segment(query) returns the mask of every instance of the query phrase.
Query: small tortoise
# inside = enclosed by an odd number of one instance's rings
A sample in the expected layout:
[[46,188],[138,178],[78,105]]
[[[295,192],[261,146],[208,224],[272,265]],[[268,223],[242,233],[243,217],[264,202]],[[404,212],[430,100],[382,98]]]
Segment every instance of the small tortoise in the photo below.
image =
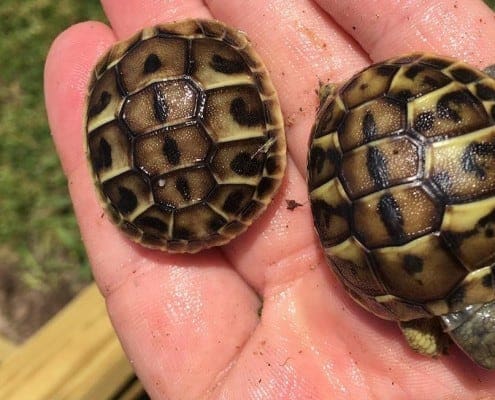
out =
[[205,248],[224,244],[242,232],[261,214],[278,189],[286,164],[286,147],[282,116],[277,96],[266,69],[244,33],[212,20],[186,20],[145,29],[127,40],[114,45],[96,66],[89,88],[86,116],[86,150],[98,192],[112,220],[135,241],[145,246],[175,252],[196,252]]
[[308,187],[315,226],[329,263],[354,300],[381,318],[398,321],[410,346],[420,353],[433,356],[445,351],[450,338],[476,362],[486,368],[495,368],[495,78],[460,61],[429,54],[413,54],[372,65],[354,76],[338,90],[326,89],[310,139],[308,162]]

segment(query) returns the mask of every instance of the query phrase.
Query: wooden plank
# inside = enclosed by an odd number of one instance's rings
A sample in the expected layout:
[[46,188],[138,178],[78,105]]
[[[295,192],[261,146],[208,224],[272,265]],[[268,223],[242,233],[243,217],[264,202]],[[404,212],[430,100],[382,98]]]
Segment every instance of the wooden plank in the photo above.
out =
[[8,356],[0,366],[0,399],[59,400],[74,400],[107,399],[112,397],[133,377],[133,371],[122,350],[107,316],[104,302],[96,286],[92,284],[84,290],[70,303],[23,345]]
[[16,348],[16,345],[8,339],[0,335],[0,364],[1,364],[3,360],[9,356]]
[[111,400],[150,400],[149,396],[145,393],[143,387],[139,381],[136,377],[128,382],[125,387],[122,388],[120,392],[115,395]]

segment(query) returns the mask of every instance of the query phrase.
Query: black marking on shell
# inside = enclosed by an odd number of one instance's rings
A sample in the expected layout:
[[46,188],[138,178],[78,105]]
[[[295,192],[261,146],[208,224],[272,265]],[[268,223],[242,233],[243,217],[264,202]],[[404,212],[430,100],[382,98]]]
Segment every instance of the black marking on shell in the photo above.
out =
[[102,91],[98,100],[98,102],[91,107],[88,113],[90,117],[94,116],[100,113],[108,106],[110,102],[112,97],[110,93],[106,91]]
[[421,133],[430,130],[433,126],[435,121],[435,117],[434,113],[430,112],[421,112],[423,113],[418,114],[415,119],[413,123],[413,127],[417,132]]
[[120,227],[124,232],[130,236],[130,237],[139,238],[140,234],[140,232],[138,228],[133,224],[125,220],[121,221]]
[[414,80],[417,75],[425,70],[426,67],[422,65],[418,64],[415,64],[406,70],[405,75],[408,78],[412,80]]
[[160,90],[155,87],[154,88],[154,97],[153,101],[154,113],[156,119],[162,123],[166,123],[168,116],[168,108],[167,104],[166,99],[163,95]]
[[237,174],[243,176],[247,176],[249,177],[258,175],[260,173],[263,166],[263,157],[258,155],[254,157],[247,152],[240,152],[233,158],[230,164],[230,168]]
[[465,288],[464,286],[460,286],[448,297],[447,302],[448,304],[451,308],[458,304],[462,304],[463,301],[465,297]]
[[266,194],[273,190],[274,187],[276,182],[271,178],[267,177],[263,177],[258,184],[257,189],[257,194],[259,198],[263,198]]
[[214,215],[216,216],[211,217],[211,218],[208,222],[208,226],[210,230],[214,232],[217,231],[223,227],[227,222],[223,217],[217,214]]
[[324,221],[324,225],[319,224],[317,225],[323,226],[327,229],[330,228],[329,220],[332,215],[336,215],[344,218],[347,220],[349,216],[349,206],[346,204],[342,204],[335,206],[330,205],[322,200],[316,200],[312,202],[313,212],[315,216],[317,221]]
[[452,179],[448,173],[447,171],[442,171],[432,176],[432,180],[435,185],[443,194],[448,193],[451,191],[452,187]]
[[156,247],[160,247],[164,245],[164,241],[160,234],[157,235],[149,232],[143,232],[141,239],[143,243],[147,243],[151,245]]
[[491,116],[494,120],[495,118],[495,106],[494,104],[491,108]]
[[451,75],[458,81],[462,83],[466,84],[470,83],[479,79],[479,75],[475,73],[472,69],[464,67],[458,67],[451,70],[450,71]]
[[474,231],[475,233],[481,230],[486,238],[493,238],[495,235],[494,224],[495,226],[495,209],[490,212],[490,213],[479,219],[479,220],[476,225],[476,229]]
[[97,155],[94,163],[94,167],[96,171],[103,169],[110,168],[112,165],[112,149],[109,143],[102,137],[99,141],[97,151]]
[[[332,229],[330,221],[333,216],[341,217],[344,221],[349,221],[351,212],[348,204],[340,204],[336,206],[331,205],[322,200],[313,200],[311,206],[314,222],[324,246],[336,244],[344,238],[344,237],[337,237],[332,233]],[[345,237],[349,235],[346,232]]]
[[375,120],[373,115],[371,112],[367,111],[364,116],[363,119],[363,134],[366,140],[367,141],[371,141],[378,133]]
[[216,71],[226,74],[234,74],[238,73],[243,72],[246,68],[245,64],[240,60],[231,60],[222,56],[218,54],[214,54],[209,64]]
[[431,66],[436,69],[440,70],[445,68],[451,65],[452,61],[448,60],[448,59],[432,57],[424,57],[426,58],[422,58],[420,62]]
[[382,189],[388,186],[390,182],[389,181],[388,171],[387,164],[387,159],[379,149],[373,146],[369,146],[367,152],[367,156],[366,163],[367,169],[369,174],[372,179],[376,189]]
[[230,106],[230,113],[235,121],[240,125],[246,126],[250,127],[260,125],[263,120],[263,114],[256,110],[250,109],[249,105],[246,102],[242,97],[238,97],[233,99]]
[[404,220],[399,205],[391,193],[387,193],[382,195],[379,201],[378,206],[378,211],[382,221],[389,235],[401,243],[405,238],[405,234],[403,226],[404,224]]
[[471,106],[477,105],[477,101],[472,97],[471,93],[467,90],[460,90],[444,94],[437,102],[437,114],[439,118],[445,119],[449,119],[457,123],[462,121],[462,119],[458,112],[451,107],[454,106],[460,106],[464,105]]
[[118,186],[119,199],[116,205],[119,211],[123,214],[128,214],[135,210],[137,206],[138,202],[136,195],[133,191],[123,186]]
[[342,158],[342,154],[337,150],[333,148],[330,148],[326,151],[322,148],[318,146],[315,146],[311,148],[309,160],[309,167],[310,171],[316,171],[317,175],[322,172],[326,159],[336,168],[339,166]]
[[279,168],[279,163],[276,157],[271,157],[267,158],[265,165],[266,170],[269,175],[272,175],[278,172]]
[[156,54],[153,53],[149,54],[145,61],[143,69],[143,73],[147,74],[155,72],[161,68],[162,67],[162,63],[158,56]]
[[169,136],[166,136],[164,140],[163,148],[162,148],[164,156],[166,157],[169,163],[173,165],[177,165],[180,163],[180,159],[181,153],[178,147],[177,141]]
[[222,210],[228,213],[234,214],[238,213],[242,204],[244,197],[244,193],[242,190],[238,189],[231,192],[229,194],[225,199],[223,204],[222,206]]
[[482,285],[487,288],[491,288],[493,287],[493,283],[492,274],[486,274],[482,279]]
[[495,100],[495,90],[487,85],[483,83],[478,83],[476,86],[476,92],[477,96],[481,98],[483,100]]
[[322,170],[324,165],[325,159],[325,150],[319,146],[315,146],[311,148],[309,160],[310,164],[310,166],[309,164],[310,170],[315,170],[319,174]]
[[168,228],[168,226],[165,222],[158,218],[149,216],[142,216],[138,218],[137,218],[135,222],[140,225],[143,226],[147,227],[160,232],[167,232]]
[[173,236],[175,239],[182,240],[190,241],[194,238],[194,234],[189,230],[183,227],[175,227],[174,229]]
[[327,151],[327,158],[330,162],[336,166],[340,165],[342,158],[342,154],[337,150],[333,148],[329,148]]
[[447,231],[443,231],[441,235],[446,243],[449,247],[456,251],[460,248],[465,239],[472,237],[478,231],[474,230],[470,230],[468,231],[461,232]]
[[407,89],[403,89],[393,95],[393,99],[394,98],[400,103],[406,103],[413,97],[414,97],[413,93],[409,90]]
[[427,75],[423,77],[422,82],[424,85],[434,89],[438,88],[446,84],[444,81],[440,80],[440,81],[430,76]]
[[464,171],[469,173],[473,173],[478,179],[482,180],[486,178],[486,172],[483,163],[480,163],[479,157],[495,157],[495,144],[491,143],[487,143],[471,142],[465,149],[461,157],[461,163]]
[[176,180],[175,185],[176,188],[179,192],[183,198],[184,200],[189,201],[191,200],[191,193],[189,184],[187,179],[183,176],[179,176]]
[[252,200],[245,206],[241,212],[242,219],[243,218],[249,220],[251,219],[258,213],[262,206],[261,204],[254,200]]
[[415,255],[410,254],[406,254],[404,257],[404,262],[403,267],[406,272],[410,275],[413,275],[417,273],[422,273],[424,264],[423,259]]
[[391,76],[396,72],[398,68],[396,66],[390,65],[382,65],[378,67],[377,66],[376,71],[379,75],[384,76],[386,77]]

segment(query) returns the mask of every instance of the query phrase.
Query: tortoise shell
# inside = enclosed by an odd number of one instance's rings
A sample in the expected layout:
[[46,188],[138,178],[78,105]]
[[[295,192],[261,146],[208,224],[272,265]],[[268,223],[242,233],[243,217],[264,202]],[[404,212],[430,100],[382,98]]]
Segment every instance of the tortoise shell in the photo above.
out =
[[373,313],[385,319],[404,321],[433,317],[460,310],[470,305],[490,302],[495,299],[494,280],[495,244],[495,79],[462,62],[444,57],[420,53],[393,59],[373,65],[358,73],[322,103],[310,139],[308,163],[308,184],[315,227],[329,263],[354,299]]
[[278,189],[286,164],[286,148],[283,124],[278,98],[265,67],[244,33],[213,20],[188,20],[147,28],[125,41],[116,44],[103,57],[96,67],[89,88],[86,119],[86,151],[100,197],[112,220],[135,241],[145,246],[175,252],[195,252],[205,248],[224,244],[245,230],[263,211]]

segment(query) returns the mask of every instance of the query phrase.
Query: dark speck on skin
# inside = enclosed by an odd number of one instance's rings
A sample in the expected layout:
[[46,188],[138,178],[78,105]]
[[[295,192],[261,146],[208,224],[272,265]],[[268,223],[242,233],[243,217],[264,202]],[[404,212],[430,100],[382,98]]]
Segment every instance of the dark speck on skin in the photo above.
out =
[[291,199],[286,199],[287,209],[291,211],[293,211],[295,208],[303,206],[304,205],[300,203],[295,200]]

